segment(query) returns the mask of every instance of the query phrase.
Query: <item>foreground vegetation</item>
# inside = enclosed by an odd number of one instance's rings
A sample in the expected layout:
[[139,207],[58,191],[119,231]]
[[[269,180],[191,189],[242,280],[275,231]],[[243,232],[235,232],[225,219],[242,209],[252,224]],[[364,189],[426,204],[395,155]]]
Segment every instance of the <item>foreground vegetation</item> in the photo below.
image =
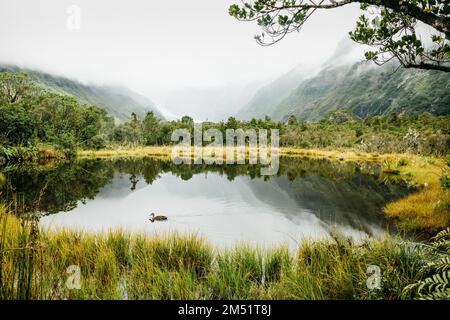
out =
[[[285,247],[263,250],[242,245],[223,251],[217,251],[200,238],[195,236],[168,235],[156,237],[132,236],[120,231],[97,235],[67,231],[52,232],[38,229],[33,221],[8,214],[5,207],[0,207],[0,299],[400,299],[423,298],[450,298],[449,231],[441,233],[435,244],[430,246],[412,243],[393,238],[366,241],[356,244],[338,234],[332,234],[332,239],[317,242],[303,241],[294,253]],[[369,266],[377,266],[381,272],[381,282],[367,271]],[[75,271],[78,267],[81,272],[79,288]]]

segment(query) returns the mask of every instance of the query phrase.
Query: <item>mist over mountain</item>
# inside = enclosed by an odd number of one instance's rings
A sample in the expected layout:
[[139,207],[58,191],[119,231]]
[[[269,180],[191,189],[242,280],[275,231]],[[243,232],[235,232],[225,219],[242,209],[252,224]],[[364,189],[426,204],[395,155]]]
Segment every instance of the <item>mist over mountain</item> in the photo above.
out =
[[250,82],[245,85],[240,82],[209,86],[182,86],[178,88],[168,88],[165,92],[151,96],[157,96],[159,107],[150,99],[123,86],[109,86],[89,85],[67,78],[52,75],[48,73],[20,68],[16,66],[0,66],[0,70],[26,71],[36,83],[48,89],[75,97],[81,102],[99,106],[120,121],[127,121],[133,111],[142,119],[148,111],[152,111],[161,119],[176,120],[187,114],[197,121],[222,121],[231,116],[246,120],[268,116],[275,120],[285,121],[291,114],[302,120],[313,121],[320,120],[330,112],[342,108],[349,110],[359,117],[364,118],[369,116],[396,113],[418,114],[424,112],[429,112],[436,115],[450,115],[450,74],[441,72],[399,68],[395,62],[380,66],[367,62],[358,61],[362,55],[363,48],[357,46],[346,37],[338,45],[329,59],[325,60],[320,67],[314,68],[304,64],[299,65],[270,82],[262,80]]
[[165,98],[161,104],[163,105],[165,110],[170,110],[173,117],[180,118],[185,115],[189,115],[197,121],[220,121],[225,120],[230,116],[238,112],[242,106],[246,104],[254,95],[260,87],[262,82],[254,82],[246,85],[228,84],[222,86],[204,87],[186,87],[168,92]]
[[0,71],[25,72],[29,75],[34,82],[40,86],[49,90],[62,94],[72,96],[83,103],[95,105],[106,110],[112,116],[120,121],[124,121],[129,120],[132,112],[136,113],[141,118],[145,116],[147,112],[152,111],[159,117],[164,119],[163,115],[154,103],[146,97],[135,92],[128,88],[120,86],[107,86],[87,85],[74,80],[39,71],[24,69],[16,66],[0,65]]
[[[316,75],[307,79],[299,79],[297,86],[288,94],[280,92],[277,97],[271,97],[272,103],[255,103],[251,108],[245,107],[238,114],[246,118],[261,118],[267,115],[277,120],[285,120],[289,115],[293,115],[301,119],[313,121],[319,120],[331,111],[341,108],[348,109],[358,116],[363,118],[373,115],[396,113],[400,114],[405,113],[413,114],[427,112],[437,115],[446,115],[450,113],[450,75],[437,71],[428,71],[399,68],[394,62],[383,66],[374,66],[367,62],[359,62],[348,64],[334,65],[329,63]],[[276,87],[280,79],[270,84],[267,88]],[[257,96],[255,100],[262,99]],[[273,90],[271,94],[277,94]]]
[[301,82],[314,74],[313,70],[309,70],[303,66],[298,66],[289,72],[279,77],[279,78],[259,89],[250,101],[240,110],[238,112],[236,116],[241,119],[248,120],[252,118],[263,118],[267,115],[272,113],[274,106],[278,105],[282,101],[289,96],[289,95]]
[[244,106],[237,114],[238,118],[247,120],[251,118],[263,118],[267,115],[276,120],[286,120],[291,114],[303,120],[314,121],[319,120],[332,111],[342,108],[348,109],[358,116],[364,118],[373,115],[380,115],[394,113],[400,114],[404,113],[413,114],[428,112],[437,115],[445,115],[450,114],[450,74],[437,71],[429,71],[400,68],[397,62],[392,62],[379,67],[371,62],[361,61],[365,48],[357,45],[346,36],[339,42],[331,56],[316,70],[298,66],[259,90],[248,105]]

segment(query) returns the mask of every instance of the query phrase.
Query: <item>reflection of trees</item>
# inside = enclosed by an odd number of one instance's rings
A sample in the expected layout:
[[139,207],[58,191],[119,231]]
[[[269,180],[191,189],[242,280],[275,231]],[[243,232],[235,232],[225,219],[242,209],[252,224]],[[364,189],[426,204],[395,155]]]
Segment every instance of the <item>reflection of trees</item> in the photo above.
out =
[[119,172],[127,174],[135,178],[129,180],[133,183],[137,176],[142,176],[147,184],[151,184],[160,177],[160,173],[170,173],[184,180],[190,180],[194,175],[209,172],[214,172],[220,175],[224,175],[231,181],[238,176],[248,175],[252,178],[260,177],[260,170],[261,166],[257,165],[239,165],[235,164],[231,165],[208,165],[204,164],[196,165],[174,165],[171,161],[154,159],[155,158],[145,158],[141,159],[123,159],[105,160]]
[[[351,226],[353,229],[363,231],[368,234],[371,234],[370,226],[380,226],[384,221],[384,217],[381,213],[383,208],[388,201],[404,196],[410,191],[401,184],[386,184],[381,182],[378,178],[356,172],[350,177],[335,178],[311,172],[307,172],[300,178],[290,181],[288,176],[273,179],[269,182],[276,189],[280,189],[298,204],[299,207],[306,209],[314,214],[327,225],[346,226]],[[288,218],[295,220],[297,215],[291,212],[285,214]],[[262,201],[269,202],[272,200],[267,196],[264,197],[258,196]]]
[[[102,187],[111,182],[115,172],[129,175],[130,189],[135,191],[138,181],[143,178],[147,184],[151,184],[160,177],[161,173],[170,173],[184,180],[190,180],[194,175],[211,172],[224,176],[231,181],[240,176],[247,176],[252,179],[263,178],[260,174],[261,165],[175,165],[170,161],[151,158],[135,159],[83,160],[64,163],[51,168],[29,167],[21,167],[5,172],[8,182],[5,194],[9,203],[19,198],[23,202],[24,210],[51,213],[70,210],[76,207],[78,201],[83,201],[94,198]],[[306,190],[295,188],[304,180],[322,181],[309,191],[310,197],[316,192],[326,192],[327,186],[340,189],[345,190],[350,187],[355,195],[361,195],[361,201],[372,192],[378,194],[381,189],[375,187],[380,170],[377,164],[361,163],[333,162],[325,159],[291,158],[280,158],[280,169],[277,176],[286,176],[291,185],[285,187],[298,194]],[[349,201],[347,196],[335,203]],[[341,193],[328,192],[331,198],[333,193],[337,196]],[[355,183],[355,179],[359,179],[365,183]],[[263,180],[269,180],[274,177],[266,176]]]
[[31,166],[20,167],[6,173],[8,183],[5,194],[8,202],[13,203],[17,201],[24,211],[37,211],[49,213],[54,213],[62,211],[68,211],[76,207],[78,201],[82,201],[94,198],[100,189],[113,179],[114,171],[112,167],[101,161],[83,161],[81,162],[70,162],[64,163],[55,167],[42,169]]
[[[383,179],[381,167],[378,163],[364,162],[334,162],[324,159],[313,160],[305,158],[285,158],[280,167],[280,175],[287,177],[275,179],[272,183],[285,192],[302,207],[312,212],[321,220],[328,224],[333,224],[345,226],[350,226],[354,229],[363,231],[367,234],[371,234],[370,226],[377,225],[383,222],[382,210],[386,203],[394,199],[404,196],[413,190],[407,189],[403,180],[396,181],[391,183]],[[289,218],[295,219],[295,215]]]

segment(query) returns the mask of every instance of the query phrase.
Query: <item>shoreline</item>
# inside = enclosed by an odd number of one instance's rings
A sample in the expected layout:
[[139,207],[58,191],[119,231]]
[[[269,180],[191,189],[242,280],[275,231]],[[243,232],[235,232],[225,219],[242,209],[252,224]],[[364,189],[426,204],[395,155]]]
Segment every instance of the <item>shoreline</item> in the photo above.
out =
[[[388,175],[401,177],[417,188],[417,191],[405,197],[387,204],[383,211],[385,216],[403,233],[428,237],[450,225],[450,191],[442,189],[439,178],[448,171],[443,158],[410,154],[383,154],[362,152],[350,149],[306,149],[287,147],[283,147],[278,150],[281,157],[303,157],[319,159],[327,159],[331,161],[353,162],[366,161],[379,163],[384,167],[383,171]],[[164,160],[170,160],[172,146],[155,146],[141,147],[131,148],[118,147],[109,149],[91,150],[77,150],[74,159],[86,160],[93,159],[139,158],[149,157]],[[51,162],[53,165],[65,160],[60,158]],[[248,157],[249,151],[247,147],[246,156]]]
[[[385,216],[396,224],[402,232],[419,234],[432,234],[450,225],[450,192],[441,188],[439,177],[445,173],[446,162],[441,158],[411,154],[382,154],[361,152],[348,149],[333,150],[319,149],[280,148],[280,156],[291,157],[323,158],[335,161],[366,161],[377,162],[383,165],[386,174],[392,174],[407,178],[418,190],[404,198],[388,203],[384,210]],[[85,150],[77,152],[77,159],[102,159],[126,157],[151,157],[167,159],[171,153],[171,147],[165,146],[163,147],[151,147],[121,148],[106,150]]]

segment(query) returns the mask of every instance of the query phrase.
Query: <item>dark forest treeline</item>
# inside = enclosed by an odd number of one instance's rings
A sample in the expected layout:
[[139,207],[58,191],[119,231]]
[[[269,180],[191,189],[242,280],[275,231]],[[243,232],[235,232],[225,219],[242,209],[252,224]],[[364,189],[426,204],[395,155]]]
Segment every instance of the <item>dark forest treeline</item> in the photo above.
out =
[[[33,83],[26,74],[3,72],[0,76],[0,156],[7,159],[17,157],[42,145],[64,151],[67,155],[74,154],[75,149],[99,149],[119,145],[129,146],[146,145],[170,145],[173,129],[184,128],[193,132],[194,120],[187,116],[175,121],[163,121],[150,112],[141,120],[133,113],[130,121],[118,124],[102,109],[96,106],[83,104],[72,97],[59,94],[42,88]],[[280,129],[280,145],[304,148],[352,148],[369,152],[410,152],[428,155],[446,155],[450,147],[450,116],[434,116],[428,113],[417,115],[402,115],[374,116],[361,120],[345,109],[340,109],[328,115],[320,121],[312,123],[303,121],[292,116],[285,122],[275,121],[269,118],[244,121],[231,117],[226,121],[217,123],[203,122],[203,129],[216,128],[222,132],[224,137],[226,129]]]

